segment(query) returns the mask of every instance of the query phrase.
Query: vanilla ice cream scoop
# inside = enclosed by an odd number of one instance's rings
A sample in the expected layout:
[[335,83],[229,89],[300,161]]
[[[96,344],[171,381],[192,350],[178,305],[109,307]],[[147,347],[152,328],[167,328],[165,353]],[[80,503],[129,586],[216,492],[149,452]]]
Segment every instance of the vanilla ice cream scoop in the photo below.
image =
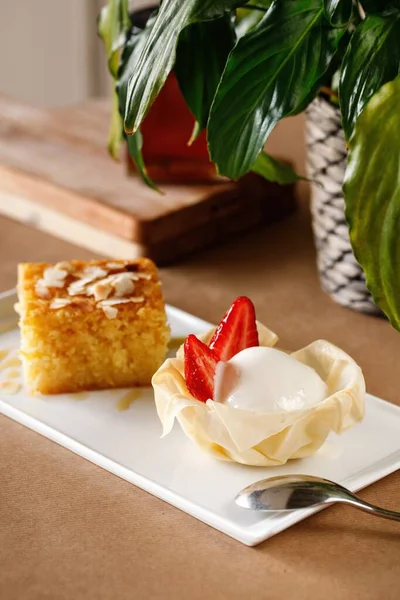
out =
[[327,385],[313,368],[299,361],[294,357],[274,348],[260,346],[245,349],[226,362],[218,362],[214,382],[214,401],[224,403],[236,408],[257,412],[292,411],[308,408],[324,400],[328,394]]

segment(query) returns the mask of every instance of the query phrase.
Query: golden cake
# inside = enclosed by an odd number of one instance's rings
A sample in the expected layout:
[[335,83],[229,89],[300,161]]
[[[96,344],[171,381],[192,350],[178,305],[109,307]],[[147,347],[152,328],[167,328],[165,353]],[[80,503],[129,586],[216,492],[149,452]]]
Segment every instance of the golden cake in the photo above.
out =
[[148,259],[129,261],[104,259],[89,262],[75,261],[54,264],[38,263],[19,264],[18,277],[18,311],[20,315],[21,345],[21,356],[27,385],[33,393],[52,394],[101,389],[149,385],[152,376],[164,360],[169,339],[169,332],[161,286],[155,265]]

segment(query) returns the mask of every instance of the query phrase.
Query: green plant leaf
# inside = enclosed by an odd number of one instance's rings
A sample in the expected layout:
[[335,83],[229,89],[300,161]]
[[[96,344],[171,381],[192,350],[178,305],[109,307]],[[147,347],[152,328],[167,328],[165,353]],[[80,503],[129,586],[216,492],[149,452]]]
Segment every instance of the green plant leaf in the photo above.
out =
[[125,113],[125,132],[130,133],[135,132],[145,117],[152,103],[164,84],[175,62],[176,47],[180,33],[186,27],[194,23],[215,19],[229,13],[239,5],[243,4],[243,0],[163,0],[153,27],[137,63],[137,67],[131,74],[128,89]]
[[131,25],[128,7],[128,0],[109,0],[107,4],[102,8],[98,18],[98,33],[104,43],[107,56],[109,69],[113,77],[116,78],[119,64],[119,52],[125,40],[125,36]]
[[334,26],[343,26],[348,24],[350,20],[352,14],[353,6],[353,0],[324,0],[325,12],[326,16],[330,23]]
[[[128,0],[109,0],[100,13],[98,19],[98,33],[104,43],[109,70],[115,82],[117,75],[121,49],[125,40],[125,36],[131,25],[128,10]],[[121,144],[124,136],[123,131],[123,122],[120,115],[118,97],[116,91],[113,91],[112,108],[108,142],[108,150],[110,154],[114,159],[118,160],[119,158]]]
[[328,67],[337,49],[339,40],[344,30],[332,29],[325,18],[322,0],[275,0],[268,12],[256,27],[240,39],[230,55],[212,106],[208,127],[208,137],[210,154],[220,173],[236,180],[251,169],[261,151],[270,132],[280,119],[294,112],[317,93],[318,83]]
[[121,56],[120,64],[117,76],[117,90],[119,98],[119,106],[120,114],[124,116],[129,83],[132,72],[136,71],[138,67],[138,63],[142,52],[146,45],[151,35],[156,19],[156,14],[153,14],[148,20],[145,28],[141,29],[137,27],[133,27],[127,36]]
[[140,130],[137,130],[136,134],[130,135],[126,135],[126,140],[129,153],[132,158],[141,177],[144,182],[145,183],[154,190],[161,193],[160,189],[156,185],[151,179],[148,174],[143,158],[142,150],[143,140]]
[[[121,126],[121,130],[123,133],[123,123],[122,118],[124,114],[128,84],[131,72],[136,69],[138,60],[143,49],[151,33],[152,28],[156,19],[156,15],[154,13],[147,22],[145,29],[140,29],[136,27],[132,28],[129,35],[126,40],[122,54],[118,71],[118,79],[116,89],[119,105],[119,115]],[[155,184],[150,178],[146,169],[142,152],[143,141],[141,131],[137,130],[136,134],[124,136],[126,140],[129,153],[135,164],[139,174],[144,182],[149,186],[155,190],[160,191]]]
[[112,108],[110,124],[108,143],[107,147],[110,154],[115,160],[119,160],[121,144],[124,138],[123,126],[123,122],[119,110],[119,100],[117,92],[114,90],[112,97]]
[[174,70],[181,90],[187,104],[197,122],[196,133],[198,134],[207,124],[211,105],[225,66],[227,58],[235,43],[235,32],[231,15],[226,15],[216,20],[192,24],[185,28],[180,35],[177,47],[176,58]]
[[263,151],[257,158],[251,170],[260,175],[269,181],[278,183],[282,185],[291,184],[303,178],[298,176],[292,168],[288,165],[278,161],[268,154]]
[[358,119],[349,146],[348,164],[344,186],[346,205],[346,214],[349,225],[351,242],[357,259],[365,272],[367,284],[377,305],[382,309],[396,329],[400,330],[400,173],[400,76],[393,81],[385,84],[371,99]]
[[373,15],[368,15],[364,21],[358,26],[351,39],[349,46],[342,63],[342,71],[339,92],[343,126],[346,137],[350,138],[355,122],[370,98],[383,84],[394,79],[400,73],[400,18],[395,19]]

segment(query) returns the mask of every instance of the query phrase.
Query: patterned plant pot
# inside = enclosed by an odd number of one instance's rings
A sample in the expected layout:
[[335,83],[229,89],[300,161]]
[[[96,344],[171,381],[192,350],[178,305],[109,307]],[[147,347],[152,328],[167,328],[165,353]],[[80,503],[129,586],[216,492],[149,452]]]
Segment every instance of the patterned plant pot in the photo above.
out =
[[339,110],[320,96],[306,110],[306,140],[308,152],[307,161],[308,175],[313,182],[311,186],[311,204],[312,220],[317,252],[317,264],[322,287],[336,302],[352,309],[371,314],[381,314],[365,285],[365,276],[352,251],[344,209],[344,201],[342,187],[346,165],[346,150],[344,134],[341,125]]

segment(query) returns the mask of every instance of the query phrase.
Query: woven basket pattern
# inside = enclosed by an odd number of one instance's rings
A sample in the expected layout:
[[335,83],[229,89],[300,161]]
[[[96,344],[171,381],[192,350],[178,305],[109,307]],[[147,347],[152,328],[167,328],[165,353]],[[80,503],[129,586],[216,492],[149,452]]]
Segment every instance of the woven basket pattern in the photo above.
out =
[[346,165],[346,151],[344,134],[341,126],[339,110],[322,98],[317,98],[306,110],[307,169],[309,177],[313,182],[311,188],[311,207],[313,227],[317,251],[317,264],[322,287],[338,304],[363,312],[374,314],[380,313],[366,287],[364,274],[352,251],[344,209],[344,201],[342,187]]

